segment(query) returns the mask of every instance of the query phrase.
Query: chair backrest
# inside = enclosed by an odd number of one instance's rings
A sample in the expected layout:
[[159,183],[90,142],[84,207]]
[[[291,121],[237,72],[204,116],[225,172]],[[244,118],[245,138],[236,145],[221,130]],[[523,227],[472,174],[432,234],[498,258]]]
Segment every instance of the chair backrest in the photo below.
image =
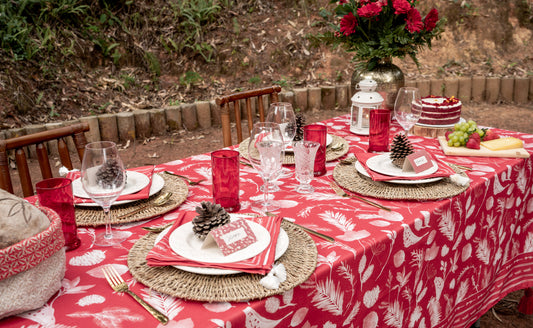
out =
[[12,193],[14,193],[10,172],[8,152],[14,149],[16,166],[19,173],[20,181],[24,197],[33,195],[34,191],[27,159],[24,147],[35,145],[36,152],[42,177],[44,179],[53,178],[46,145],[49,140],[57,140],[58,151],[62,165],[72,171],[73,166],[71,161],[67,144],[64,138],[68,136],[72,136],[80,161],[83,159],[84,149],[87,142],[84,132],[90,130],[88,122],[84,122],[68,126],[4,140],[0,140],[0,188]]
[[224,147],[231,146],[232,144],[230,118],[230,104],[233,103],[233,107],[235,118],[236,128],[238,143],[242,142],[243,138],[241,118],[241,113],[240,104],[241,100],[245,100],[246,113],[248,124],[248,134],[252,130],[254,121],[253,119],[252,102],[252,98],[257,98],[257,109],[259,116],[259,121],[263,122],[265,119],[265,112],[263,102],[263,96],[270,96],[271,103],[274,102],[278,102],[278,93],[281,92],[281,87],[275,84],[274,86],[235,93],[230,94],[216,99],[216,102],[219,107],[223,134],[223,143]]

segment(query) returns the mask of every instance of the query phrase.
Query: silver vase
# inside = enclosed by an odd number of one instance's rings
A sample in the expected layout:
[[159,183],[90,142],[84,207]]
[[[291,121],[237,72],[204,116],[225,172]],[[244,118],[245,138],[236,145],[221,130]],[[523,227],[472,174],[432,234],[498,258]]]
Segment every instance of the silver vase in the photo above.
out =
[[356,87],[357,84],[364,79],[372,79],[377,82],[377,87],[376,91],[380,93],[385,100],[384,105],[385,108],[392,110],[394,109],[394,104],[398,90],[405,85],[405,79],[402,70],[397,66],[392,63],[392,58],[383,58],[370,70],[364,68],[360,69],[356,69],[352,75],[351,82],[351,96],[357,92]]

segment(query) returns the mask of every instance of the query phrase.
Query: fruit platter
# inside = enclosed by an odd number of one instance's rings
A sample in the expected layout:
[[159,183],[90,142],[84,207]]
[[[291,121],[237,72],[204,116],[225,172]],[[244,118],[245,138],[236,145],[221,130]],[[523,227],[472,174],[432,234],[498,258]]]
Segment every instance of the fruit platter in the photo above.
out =
[[468,156],[491,157],[502,157],[529,158],[530,154],[523,148],[523,142],[520,138],[500,136],[495,130],[486,128],[479,128],[474,120],[455,124],[454,129],[446,132],[444,136],[439,136],[438,139],[442,149],[446,155]]

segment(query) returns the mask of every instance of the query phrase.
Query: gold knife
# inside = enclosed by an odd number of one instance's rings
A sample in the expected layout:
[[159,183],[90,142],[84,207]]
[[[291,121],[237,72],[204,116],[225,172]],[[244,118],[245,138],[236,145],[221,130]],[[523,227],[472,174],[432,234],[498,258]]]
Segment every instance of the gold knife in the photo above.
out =
[[[321,238],[334,244],[335,240],[334,238],[316,231],[301,225],[294,222],[294,219],[290,219],[283,217],[282,218],[282,219],[292,223],[293,224],[301,228],[305,231],[316,236]],[[278,215],[268,212],[264,213],[268,216],[276,216]]]

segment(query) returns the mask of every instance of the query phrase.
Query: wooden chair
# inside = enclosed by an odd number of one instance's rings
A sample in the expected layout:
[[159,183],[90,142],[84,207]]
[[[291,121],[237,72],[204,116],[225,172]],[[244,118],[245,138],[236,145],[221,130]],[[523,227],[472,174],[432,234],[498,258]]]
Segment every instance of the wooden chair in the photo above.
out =
[[58,151],[62,165],[72,171],[73,167],[66,142],[65,137],[72,136],[80,161],[82,160],[84,152],[84,148],[87,143],[84,133],[90,129],[88,123],[84,122],[68,126],[4,140],[0,140],[0,188],[14,194],[9,165],[8,151],[14,150],[17,170],[19,171],[20,182],[24,197],[34,195],[34,191],[25,151],[24,148],[31,145],[35,145],[37,155],[42,177],[44,179],[53,177],[47,149],[45,145],[47,141],[53,140],[57,140]]
[[265,112],[263,102],[263,96],[270,96],[271,102],[278,102],[278,93],[281,92],[281,87],[275,84],[274,86],[235,93],[230,94],[216,99],[216,102],[219,107],[221,118],[223,137],[223,143],[224,147],[231,146],[232,144],[230,117],[230,104],[233,103],[238,143],[242,142],[243,139],[240,104],[242,99],[245,99],[246,112],[248,123],[248,133],[250,133],[253,127],[254,120],[252,109],[252,100],[255,96],[257,99],[257,109],[259,116],[259,121],[263,122],[265,119]]

